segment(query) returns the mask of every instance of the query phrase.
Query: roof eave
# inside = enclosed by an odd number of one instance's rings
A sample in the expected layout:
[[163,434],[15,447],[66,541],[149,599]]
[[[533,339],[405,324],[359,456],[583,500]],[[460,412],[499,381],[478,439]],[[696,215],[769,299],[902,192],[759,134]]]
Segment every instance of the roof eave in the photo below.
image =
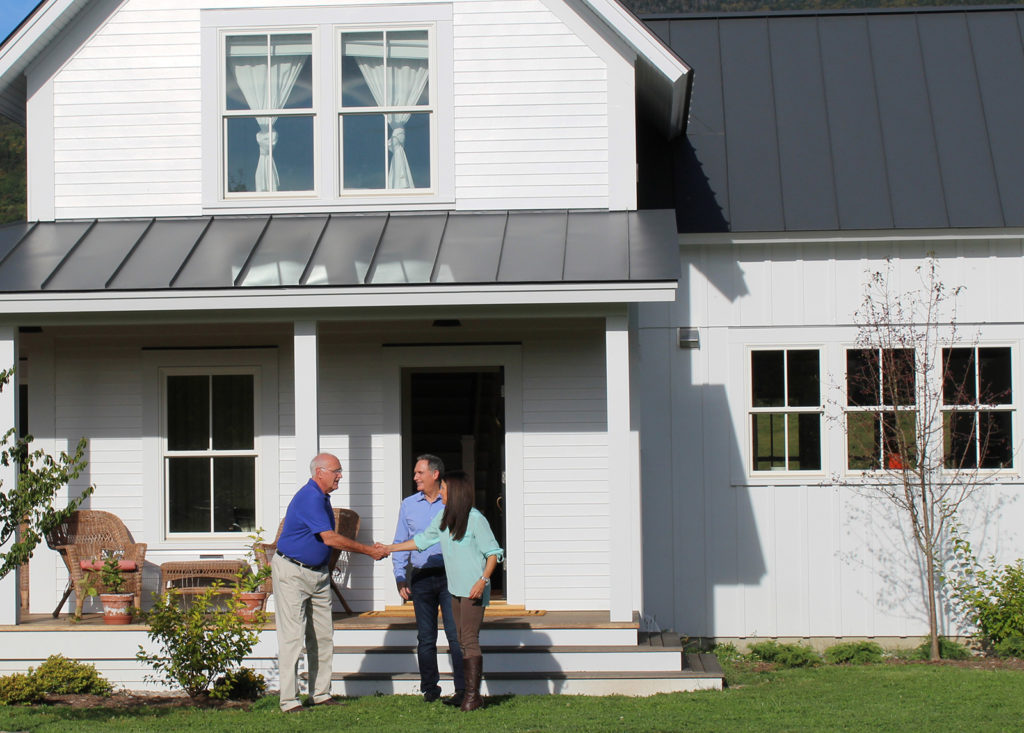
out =
[[49,45],[71,20],[89,4],[89,0],[43,0],[0,45],[0,114],[22,125],[26,122],[26,101],[27,89],[25,79],[25,71],[30,65]]

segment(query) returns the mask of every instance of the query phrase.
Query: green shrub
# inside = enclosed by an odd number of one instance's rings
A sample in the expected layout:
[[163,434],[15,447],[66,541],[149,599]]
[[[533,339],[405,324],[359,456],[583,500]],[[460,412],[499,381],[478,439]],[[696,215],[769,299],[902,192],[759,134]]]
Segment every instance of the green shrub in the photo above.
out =
[[821,657],[810,647],[794,644],[786,644],[773,641],[766,641],[750,645],[750,651],[753,656],[763,661],[776,664],[783,668],[812,667],[821,665]]
[[740,652],[734,644],[730,643],[721,643],[716,645],[711,649],[711,653],[715,655],[719,662],[724,664],[733,663],[745,660],[745,655]]
[[1015,635],[1004,639],[994,646],[993,650],[996,655],[1001,658],[1011,658],[1024,659],[1024,637]]
[[29,674],[16,673],[0,677],[0,705],[19,705],[35,703],[42,699],[43,693],[39,688],[33,675]]
[[825,661],[831,664],[871,664],[880,663],[883,658],[883,650],[877,643],[869,641],[839,643],[829,647],[824,652]]
[[41,692],[51,694],[89,694],[109,696],[113,689],[111,683],[103,678],[92,664],[78,662],[58,654],[49,656],[36,670],[30,668],[29,673],[33,675]]
[[221,589],[216,584],[207,591],[195,597],[191,603],[183,606],[175,590],[157,597],[155,605],[145,616],[149,627],[148,636],[159,648],[158,654],[150,654],[140,645],[135,658],[151,665],[156,674],[146,676],[147,681],[165,682],[179,687],[192,697],[205,692],[217,677],[237,668],[259,639],[258,631],[249,627],[235,612],[237,602],[229,598],[227,611],[215,610],[215,602]]
[[984,649],[997,650],[1003,641],[1015,637],[1024,637],[1024,559],[1018,559],[1014,562],[1000,567],[996,566],[994,558],[990,558],[988,568],[982,567],[975,557],[970,543],[959,534],[959,527],[954,526],[951,532],[954,549],[954,564],[946,580],[950,597],[956,611],[977,628]]
[[[970,650],[964,645],[954,641],[950,640],[943,636],[938,637],[940,658],[950,660],[962,660],[971,658],[973,656]],[[929,639],[925,638],[919,646],[915,648],[910,658],[920,660],[926,660],[930,659],[931,651],[931,644]]]
[[264,676],[247,667],[242,667],[237,670],[230,671],[216,680],[210,692],[210,697],[217,699],[248,700],[255,700],[263,696],[266,692],[267,686]]

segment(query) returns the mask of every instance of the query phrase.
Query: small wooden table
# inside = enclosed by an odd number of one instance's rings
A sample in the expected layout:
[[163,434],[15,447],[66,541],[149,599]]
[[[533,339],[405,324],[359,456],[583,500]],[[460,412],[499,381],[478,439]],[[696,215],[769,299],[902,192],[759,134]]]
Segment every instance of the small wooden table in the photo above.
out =
[[221,581],[224,586],[220,589],[221,593],[232,593],[240,573],[244,575],[251,572],[248,563],[243,560],[226,560],[216,559],[209,560],[171,561],[161,564],[161,593],[173,589],[183,596],[193,596],[206,592],[215,581]]

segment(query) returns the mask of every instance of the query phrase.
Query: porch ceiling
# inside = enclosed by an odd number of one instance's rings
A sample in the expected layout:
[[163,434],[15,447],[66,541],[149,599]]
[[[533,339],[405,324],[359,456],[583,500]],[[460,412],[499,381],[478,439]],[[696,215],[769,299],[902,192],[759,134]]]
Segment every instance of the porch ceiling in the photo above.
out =
[[540,212],[324,214],[26,222],[0,227],[0,299],[5,302],[78,293],[94,303],[138,294],[170,296],[250,294],[269,291],[375,293],[413,288],[465,286],[484,292],[524,285],[551,290],[571,288],[639,288],[655,283],[674,289],[679,276],[678,243],[673,210],[628,212],[553,211]]

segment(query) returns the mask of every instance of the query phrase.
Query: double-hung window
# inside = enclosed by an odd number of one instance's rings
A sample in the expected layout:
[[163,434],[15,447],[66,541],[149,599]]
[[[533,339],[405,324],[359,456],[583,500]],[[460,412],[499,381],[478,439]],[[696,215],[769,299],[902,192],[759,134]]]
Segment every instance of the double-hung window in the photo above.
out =
[[342,32],[340,38],[341,53],[339,126],[341,145],[341,177],[343,190],[383,190],[423,189],[431,187],[431,145],[433,114],[431,103],[429,32],[425,29],[385,30]]
[[1013,466],[1013,403],[1011,349],[1007,347],[950,347],[943,350],[943,442],[945,467],[950,470],[1009,468]]
[[752,401],[750,412],[752,471],[817,471],[821,469],[821,425],[823,410],[821,395],[819,353],[818,349],[774,349],[751,351],[751,389]]
[[213,370],[171,370],[163,372],[164,431],[163,454],[167,534],[249,532],[255,530],[257,497],[258,455],[256,441],[256,373],[249,369],[222,368]]
[[264,195],[283,192],[311,192],[314,188],[314,160],[316,116],[314,111],[313,34],[309,32],[229,34],[224,41],[223,127],[224,177],[228,196],[256,193]]
[[454,200],[454,50],[452,8],[448,3],[202,10],[203,116],[203,201],[206,208],[242,210],[268,206],[289,209],[378,205],[401,206]]
[[892,349],[861,348],[846,350],[846,413],[847,467],[851,470],[904,469],[916,464],[916,385],[915,352],[911,349]]

